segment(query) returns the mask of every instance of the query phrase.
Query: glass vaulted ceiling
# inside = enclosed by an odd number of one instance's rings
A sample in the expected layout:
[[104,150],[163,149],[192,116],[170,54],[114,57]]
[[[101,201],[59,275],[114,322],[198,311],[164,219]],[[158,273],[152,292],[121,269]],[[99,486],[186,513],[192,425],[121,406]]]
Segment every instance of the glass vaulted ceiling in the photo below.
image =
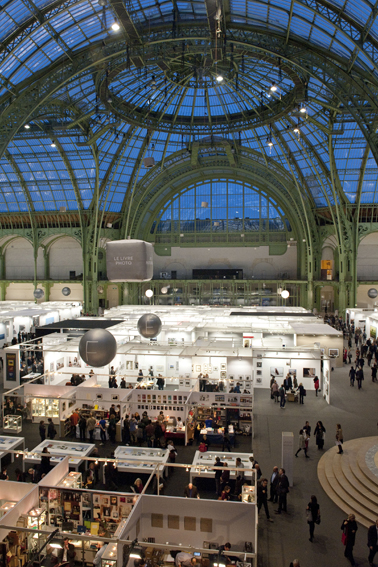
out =
[[[227,10],[222,2],[217,3],[220,21],[208,16],[211,1],[178,2],[153,0],[99,1],[0,0],[0,105],[3,111],[38,80],[43,85],[57,66],[85,58],[91,45],[101,50],[101,56],[92,51],[92,60],[104,56],[101,65],[83,70],[48,95],[29,118],[30,127],[27,131],[22,124],[0,159],[0,212],[43,211],[87,209],[96,202],[95,191],[99,189],[99,207],[114,213],[122,212],[126,194],[147,171],[138,164],[143,157],[153,155],[156,162],[167,160],[172,153],[190,148],[191,143],[217,136],[227,139],[234,148],[248,147],[267,159],[274,159],[299,183],[313,207],[329,207],[341,201],[348,205],[378,203],[376,158],[367,145],[366,131],[375,132],[378,124],[367,97],[375,97],[378,78],[378,26],[375,4],[364,0],[330,1],[300,0],[229,0]],[[353,99],[343,96],[342,89],[346,74],[366,90]],[[251,33],[256,33],[253,52],[237,46]],[[295,62],[285,55],[291,46],[297,50]],[[331,65],[321,67],[311,58],[314,54]],[[122,24],[118,32],[112,30],[111,25],[116,20]],[[287,48],[278,53],[277,42]],[[332,162],[337,169],[331,174]]]

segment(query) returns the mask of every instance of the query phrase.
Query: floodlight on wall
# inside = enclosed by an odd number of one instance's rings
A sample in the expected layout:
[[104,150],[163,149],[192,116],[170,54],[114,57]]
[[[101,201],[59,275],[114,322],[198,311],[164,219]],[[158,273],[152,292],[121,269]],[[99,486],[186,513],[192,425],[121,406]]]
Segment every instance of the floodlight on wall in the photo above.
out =
[[64,213],[68,210],[67,209],[65,206],[61,206],[59,210],[59,212]]
[[113,31],[119,31],[120,29],[120,24],[119,26],[118,22],[115,21],[112,25],[111,27]]
[[107,223],[106,226],[108,228],[112,228],[113,227],[112,223]]
[[214,227],[219,227],[220,225],[221,224],[217,221],[216,220],[213,224]]
[[180,237],[184,237],[184,234],[182,233],[181,232]]
[[146,297],[151,298],[153,295],[153,290],[149,289],[148,288],[145,292]]
[[155,163],[155,160],[153,156],[149,156],[144,158],[144,166],[149,169],[150,168],[154,167]]
[[285,299],[289,298],[290,294],[289,291],[285,290],[284,289],[281,293],[281,297],[284,299]]
[[55,148],[56,146],[55,142],[56,141],[52,140],[51,145],[52,148]]
[[30,129],[31,125],[30,127],[30,123],[29,125],[28,123],[24,125],[25,130],[26,129]]
[[202,203],[201,201],[201,208],[208,208],[208,202],[203,201]]

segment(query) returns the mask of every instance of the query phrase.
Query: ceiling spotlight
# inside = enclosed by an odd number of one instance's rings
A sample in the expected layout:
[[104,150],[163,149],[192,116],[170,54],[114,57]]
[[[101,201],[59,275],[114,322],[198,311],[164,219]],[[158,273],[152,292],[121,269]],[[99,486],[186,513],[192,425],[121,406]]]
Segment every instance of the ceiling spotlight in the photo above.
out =
[[119,31],[120,27],[120,25],[116,22],[114,22],[111,27],[113,31]]
[[293,131],[295,132],[293,133],[299,134],[300,132],[299,127],[297,126],[295,126]]
[[277,87],[275,83],[273,82],[270,88],[270,91],[274,92],[277,91]]
[[53,140],[52,139],[51,147],[54,148],[56,147],[55,141]]
[[270,147],[274,146],[273,145],[273,142],[271,138],[270,137],[267,141],[267,145]]
[[24,127],[26,129],[30,129],[30,125],[29,124],[25,124]]
[[108,94],[107,101],[110,105],[112,102],[112,98],[110,94]]
[[153,290],[149,289],[148,288],[145,292],[146,297],[151,298],[153,295]]
[[223,81],[223,76],[219,74],[219,75],[216,76],[216,80],[219,84],[220,83]]
[[307,110],[305,105],[303,105],[302,107],[301,105],[300,112],[301,113],[306,113],[307,111]]

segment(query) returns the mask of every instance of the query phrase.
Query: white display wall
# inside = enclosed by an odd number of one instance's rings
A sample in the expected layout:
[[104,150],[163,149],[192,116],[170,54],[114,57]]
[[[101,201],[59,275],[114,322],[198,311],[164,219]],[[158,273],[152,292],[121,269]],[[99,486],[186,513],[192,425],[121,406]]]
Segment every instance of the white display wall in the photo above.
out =
[[293,352],[280,351],[274,352],[268,352],[263,349],[253,349],[254,375],[254,388],[270,388],[271,375],[274,375],[279,386],[283,383],[284,379],[289,371],[296,371],[298,384],[302,383],[305,388],[309,390],[314,389],[313,377],[316,376],[320,377],[321,364],[320,359],[320,349],[314,352],[314,358],[310,357],[308,352],[301,353],[300,350]]
[[[65,420],[69,416],[71,415],[75,405],[76,388],[70,387],[52,385],[48,386],[41,384],[31,384],[27,383],[24,387],[24,391],[25,401],[32,400],[33,398],[54,399],[59,399],[59,417],[52,417],[53,423],[60,425],[60,422]],[[47,417],[35,417],[35,421],[38,422],[42,419],[47,423]]]
[[326,403],[330,404],[330,398],[331,376],[331,368],[332,362],[328,357],[324,357],[323,362],[323,371],[321,387],[322,392],[324,399],[328,402]]

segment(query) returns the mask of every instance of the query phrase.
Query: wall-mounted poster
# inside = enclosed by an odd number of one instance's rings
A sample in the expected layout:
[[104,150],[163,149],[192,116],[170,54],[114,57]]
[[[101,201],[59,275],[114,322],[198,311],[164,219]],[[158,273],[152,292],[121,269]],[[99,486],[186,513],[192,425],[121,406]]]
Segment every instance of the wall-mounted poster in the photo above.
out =
[[6,353],[6,377],[8,381],[16,381],[16,353]]
[[284,373],[284,368],[282,367],[270,367],[270,375],[272,376],[279,377],[283,377]]
[[316,375],[316,369],[314,368],[303,368],[303,378],[314,378]]
[[243,347],[246,348],[251,348],[252,344],[252,340],[250,339],[245,339],[247,338],[243,339]]
[[377,328],[375,326],[371,326],[370,329],[370,337],[374,339],[376,339],[377,335]]
[[61,358],[56,361],[56,368],[57,372],[60,368],[64,367],[64,358]]

